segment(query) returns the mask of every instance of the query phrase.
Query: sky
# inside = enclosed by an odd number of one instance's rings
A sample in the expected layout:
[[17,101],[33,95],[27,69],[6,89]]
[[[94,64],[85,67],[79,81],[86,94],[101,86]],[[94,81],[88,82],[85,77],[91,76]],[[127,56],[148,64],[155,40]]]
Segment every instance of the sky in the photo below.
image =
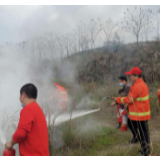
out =
[[[96,19],[100,18],[102,22],[110,18],[116,22],[121,22],[122,19],[127,8],[132,9],[135,7],[133,6],[121,6],[101,5],[97,5],[91,6],[87,5],[79,6],[62,6],[64,5],[58,6],[54,5],[46,6],[37,6],[33,5],[19,6],[5,6],[1,5],[0,8],[0,44],[8,42],[18,43],[19,42],[42,34],[48,32],[52,31],[53,33],[60,34],[64,34],[73,31],[81,20],[85,23],[89,23],[92,18]],[[135,37],[128,33],[125,36],[125,41],[130,42],[135,41]],[[156,12],[160,6],[156,5],[154,6],[142,6],[141,5],[142,9],[149,8]],[[155,35],[155,31],[154,29],[150,35],[150,38],[153,38]],[[154,21],[156,25],[156,17],[154,17]]]

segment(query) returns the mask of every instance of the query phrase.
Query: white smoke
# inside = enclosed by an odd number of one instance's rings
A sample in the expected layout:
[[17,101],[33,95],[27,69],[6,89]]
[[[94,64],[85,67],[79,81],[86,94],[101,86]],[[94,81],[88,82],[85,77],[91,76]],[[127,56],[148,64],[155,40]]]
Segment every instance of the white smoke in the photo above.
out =
[[4,144],[6,143],[6,139],[4,133],[0,127],[0,140],[1,144],[5,145]]
[[12,135],[14,132],[18,123],[20,110],[21,110],[21,107],[19,99],[20,93],[20,88],[25,84],[30,82],[29,68],[29,64],[30,56],[27,56],[25,51],[23,49],[19,48],[16,46],[5,46],[2,48],[0,48],[0,95],[1,99],[0,104],[0,155],[1,155],[5,146],[4,146],[7,140],[11,140]]
[[[27,47],[23,48],[18,46],[13,45],[11,46],[5,46],[2,48],[0,48],[0,95],[1,99],[0,114],[0,145],[3,147],[0,147],[0,155],[4,149],[4,145],[7,140],[10,140],[17,126],[19,118],[21,107],[19,99],[20,93],[20,89],[23,85],[27,83],[31,83],[35,84],[38,89],[38,98],[37,100],[41,107],[44,107],[43,109],[47,109],[45,105],[43,106],[44,102],[46,102],[49,97],[54,93],[54,88],[53,86],[54,82],[59,80],[65,83],[71,85],[75,89],[81,92],[81,88],[77,82],[76,84],[76,71],[75,64],[68,61],[52,60],[48,58],[41,58],[37,51],[33,56],[32,48]],[[88,106],[98,105],[99,104],[90,99],[89,95],[84,95],[80,101],[73,105],[74,107],[72,108],[82,110],[83,108],[83,113],[79,112],[76,112],[75,115],[73,113],[73,117],[84,115],[87,113],[92,113],[91,111],[86,112],[85,109],[89,109]],[[68,108],[71,109],[73,98],[72,95],[68,94],[69,103]],[[55,71],[55,67],[59,66],[58,75],[58,79],[57,79]]]

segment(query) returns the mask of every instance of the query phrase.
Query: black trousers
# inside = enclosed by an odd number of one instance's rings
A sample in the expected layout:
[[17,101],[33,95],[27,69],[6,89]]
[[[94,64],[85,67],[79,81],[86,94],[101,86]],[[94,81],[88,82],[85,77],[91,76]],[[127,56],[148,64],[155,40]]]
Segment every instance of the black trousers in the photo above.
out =
[[150,153],[150,139],[149,130],[148,121],[133,121],[128,118],[128,126],[132,133],[134,138],[139,140],[139,141],[141,145],[142,151],[144,155],[149,155]]

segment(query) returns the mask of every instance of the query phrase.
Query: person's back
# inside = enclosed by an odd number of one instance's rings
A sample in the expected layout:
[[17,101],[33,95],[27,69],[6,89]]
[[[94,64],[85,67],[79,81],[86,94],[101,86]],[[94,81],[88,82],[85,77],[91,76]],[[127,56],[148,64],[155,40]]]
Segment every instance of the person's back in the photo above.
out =
[[[45,156],[49,155],[49,143],[48,136],[47,125],[45,117],[42,110],[36,102],[34,102],[28,105],[23,108],[20,115],[20,119],[21,119],[19,124],[18,127],[25,127],[28,131],[26,139],[19,143],[20,156],[21,155],[32,155]],[[27,119],[28,122],[32,122],[32,126],[30,129],[30,126],[23,126],[23,121],[24,123]],[[14,141],[14,137],[13,135],[13,139]]]
[[20,90],[20,98],[19,98],[21,103],[22,109],[20,113],[20,117],[18,126],[15,132],[12,137],[11,141],[7,141],[5,145],[6,150],[7,149],[12,149],[16,142],[19,146],[19,151],[21,156],[49,156],[49,137],[48,132],[46,119],[44,115],[42,110],[36,101],[38,93],[37,89],[34,85],[29,83],[29,84],[24,85]]

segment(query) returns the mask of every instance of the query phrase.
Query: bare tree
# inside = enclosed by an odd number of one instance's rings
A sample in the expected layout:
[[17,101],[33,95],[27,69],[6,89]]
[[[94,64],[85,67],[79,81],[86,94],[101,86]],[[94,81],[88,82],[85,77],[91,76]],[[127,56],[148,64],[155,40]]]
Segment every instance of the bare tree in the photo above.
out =
[[77,45],[78,47],[77,42],[76,36],[77,37],[75,33],[74,34],[74,29],[71,36],[72,46],[72,53],[74,53],[78,52],[78,51]]
[[117,52],[119,48],[122,43],[122,41],[119,33],[117,32],[115,32],[114,35],[112,42],[113,43],[114,51],[115,52]]
[[153,23],[152,20],[154,13],[152,10],[148,9],[149,10],[144,10],[144,14],[146,15],[146,26],[145,24],[143,29],[144,31],[145,40],[148,41],[148,34],[152,31],[153,27]]
[[66,50],[66,54],[68,58],[69,56],[70,44],[69,39],[70,41],[69,37],[68,32],[67,34],[63,36],[64,48]]
[[115,32],[116,32],[118,24],[119,23],[115,23],[110,19],[106,20],[103,24],[100,19],[99,17],[98,21],[99,19],[101,29],[102,29],[106,37],[107,42],[111,42]]
[[64,48],[66,52],[67,57],[71,56],[69,55],[72,54],[73,50],[74,46],[75,48],[74,44],[75,46],[74,40],[72,34],[73,33],[67,33],[67,34],[63,36]]
[[89,49],[89,39],[87,33],[84,33],[82,37],[81,36],[81,41],[80,46],[81,44],[82,51]]
[[79,25],[77,25],[76,31],[78,40],[78,44],[79,52],[81,51],[81,44],[83,31],[83,27],[82,20]]
[[[136,6],[133,11],[129,11],[131,10],[127,9],[127,12],[124,12],[124,20],[122,22],[123,29],[132,34],[136,37],[137,45],[139,41],[139,39],[141,34],[143,34],[143,30],[145,26],[149,26],[152,22],[152,14],[153,14],[152,10],[145,10],[141,9],[141,7],[138,9]],[[148,28],[147,30],[147,37],[148,35]]]
[[38,55],[39,59],[40,60],[41,60],[45,58],[46,54],[44,50],[45,50],[46,45],[44,39],[44,37],[37,37],[36,42],[36,50],[38,51],[39,57]]
[[61,60],[63,58],[64,54],[64,47],[63,38],[62,38],[59,36],[57,36],[56,39],[58,44],[57,45],[57,52],[60,56]]
[[95,41],[99,34],[101,30],[101,29],[97,22],[93,19],[91,19],[88,29],[88,37],[90,44],[91,49],[95,48]]
[[56,36],[51,33],[48,33],[47,42],[48,42],[47,49],[48,47],[48,52],[50,52],[50,58],[54,59],[57,51],[57,47],[58,43],[57,44]]
[[86,24],[85,24],[81,21],[77,26],[77,27],[75,31],[77,36],[78,42],[78,48],[79,52],[81,51],[85,51],[83,50],[88,49],[88,40],[87,29]]

